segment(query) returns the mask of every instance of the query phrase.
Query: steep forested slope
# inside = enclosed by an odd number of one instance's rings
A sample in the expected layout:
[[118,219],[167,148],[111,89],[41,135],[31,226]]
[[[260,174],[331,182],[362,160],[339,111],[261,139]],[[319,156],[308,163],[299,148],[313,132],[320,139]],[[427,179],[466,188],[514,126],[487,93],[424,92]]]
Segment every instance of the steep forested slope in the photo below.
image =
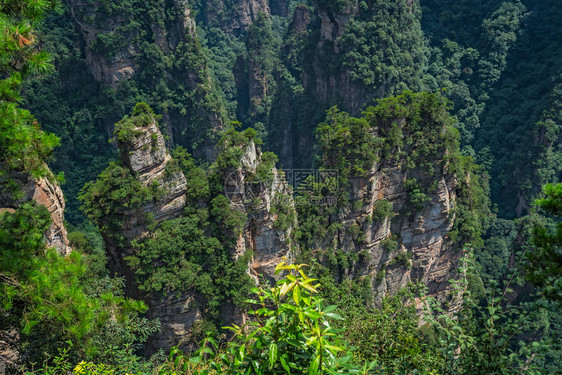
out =
[[[164,0],[144,1],[70,0],[63,2],[12,0],[0,4],[0,110],[0,282],[2,295],[0,337],[12,362],[28,369],[44,360],[43,372],[67,372],[86,368],[119,373],[203,373],[212,368],[229,373],[326,373],[326,367],[357,374],[362,360],[371,373],[556,373],[560,368],[560,344],[558,187],[550,186],[540,212],[533,204],[545,182],[558,182],[562,168],[560,148],[562,44],[559,25],[562,7],[557,0],[316,0]],[[161,355],[175,345],[189,352],[202,345],[193,357],[174,348],[167,359]],[[222,336],[226,324],[232,324],[233,336]],[[280,262],[309,264],[278,267]]]
[[558,18],[561,10],[556,1],[523,1],[519,2],[483,1],[477,4],[466,2],[458,2],[451,8],[438,1],[424,1],[424,28],[433,45],[440,47],[444,54],[450,53],[464,55],[457,64],[458,72],[453,82],[451,97],[465,133],[465,142],[473,147],[482,163],[488,166],[492,177],[491,184],[493,201],[497,203],[502,216],[511,218],[525,214],[544,183],[557,180],[560,176],[558,115],[560,58]]
[[[356,116],[376,99],[407,89],[435,91],[445,88],[445,95],[453,101],[465,154],[474,155],[491,173],[492,193],[503,217],[524,215],[543,183],[556,178],[561,170],[556,154],[558,141],[557,115],[558,43],[557,16],[561,9],[554,1],[504,1],[456,2],[452,7],[438,0],[416,1],[308,4],[253,2],[198,2],[186,14],[180,14],[183,3],[167,2],[150,5],[151,9],[166,10],[161,15],[128,2],[116,8],[86,7],[80,3],[69,3],[62,15],[50,17],[42,35],[46,50],[54,53],[57,73],[31,83],[26,91],[29,106],[47,130],[56,130],[62,141],[54,166],[68,174],[69,220],[78,223],[76,195],[81,186],[102,169],[113,149],[107,142],[113,125],[140,98],[163,114],[170,145],[182,145],[199,157],[212,158],[213,141],[206,141],[209,130],[235,119],[257,129],[269,148],[277,152],[284,167],[310,167],[313,161],[308,151],[314,144],[314,126],[323,119],[325,111],[334,104]],[[532,151],[522,144],[532,137]],[[518,184],[508,183],[514,177]]]

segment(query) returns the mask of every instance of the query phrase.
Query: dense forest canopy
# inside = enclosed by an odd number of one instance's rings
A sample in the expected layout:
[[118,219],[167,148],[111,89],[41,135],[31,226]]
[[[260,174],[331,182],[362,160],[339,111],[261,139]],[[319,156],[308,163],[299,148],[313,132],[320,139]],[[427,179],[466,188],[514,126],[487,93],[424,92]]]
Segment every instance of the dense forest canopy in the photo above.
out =
[[38,374],[562,374],[562,145],[562,4],[557,0],[195,0],[106,1],[0,0],[0,372]]

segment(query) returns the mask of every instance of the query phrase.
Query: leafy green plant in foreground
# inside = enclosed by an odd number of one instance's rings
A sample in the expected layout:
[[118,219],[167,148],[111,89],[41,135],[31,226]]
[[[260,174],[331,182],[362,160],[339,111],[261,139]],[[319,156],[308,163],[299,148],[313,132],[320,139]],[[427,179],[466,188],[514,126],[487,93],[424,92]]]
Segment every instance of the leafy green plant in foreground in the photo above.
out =
[[426,319],[437,334],[438,348],[445,361],[440,371],[441,374],[545,374],[540,367],[540,360],[550,348],[548,343],[543,340],[540,325],[541,311],[545,305],[543,301],[515,301],[513,297],[513,275],[501,289],[497,282],[485,289],[481,298],[472,292],[470,285],[474,283],[475,270],[472,249],[467,245],[460,270],[461,276],[459,280],[452,281],[453,293],[463,298],[457,312],[453,314],[434,298],[428,298]]
[[171,351],[169,360],[159,373],[220,374],[292,374],[296,373],[319,374],[365,373],[369,370],[368,366],[361,368],[352,363],[352,356],[348,348],[329,321],[343,319],[335,311],[336,305],[324,306],[322,301],[317,295],[318,284],[303,271],[304,265],[288,265],[283,262],[276,267],[276,273],[288,270],[288,274],[271,288],[261,286],[252,290],[256,297],[246,301],[255,306],[255,310],[249,311],[250,321],[243,326],[233,325],[227,328],[234,333],[232,338],[224,345],[219,344],[213,337],[207,337],[190,359],[177,349]]

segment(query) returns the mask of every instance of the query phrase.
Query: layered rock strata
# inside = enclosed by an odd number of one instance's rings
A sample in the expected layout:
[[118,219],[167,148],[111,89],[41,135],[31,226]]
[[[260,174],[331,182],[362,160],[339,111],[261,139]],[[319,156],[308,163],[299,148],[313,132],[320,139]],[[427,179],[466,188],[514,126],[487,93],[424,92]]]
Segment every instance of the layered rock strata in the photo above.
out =
[[230,201],[230,206],[234,209],[245,214],[247,218],[242,233],[237,236],[236,245],[234,252],[235,257],[242,255],[248,250],[252,251],[253,256],[250,266],[250,271],[253,276],[263,275],[271,281],[275,278],[274,272],[275,266],[283,260],[290,262],[297,248],[294,236],[297,224],[295,211],[291,188],[283,176],[283,172],[279,171],[273,166],[266,177],[259,177],[258,169],[262,159],[262,153],[252,140],[246,148],[240,167],[228,172],[225,179],[225,192]]
[[11,193],[6,191],[0,191],[0,211],[14,211],[20,204],[34,200],[39,204],[45,206],[49,211],[52,220],[51,225],[45,235],[45,242],[48,247],[54,247],[60,255],[68,255],[71,251],[64,222],[64,217],[65,201],[63,193],[59,185],[55,182],[51,172],[47,171],[50,177],[35,178],[28,174],[17,172],[8,175],[18,186],[22,194],[18,199],[15,199]]
[[[452,244],[447,236],[453,227],[455,216],[454,212],[457,182],[454,177],[446,174],[437,176],[437,189],[428,196],[428,201],[421,210],[412,213],[408,200],[408,192],[405,187],[405,182],[412,177],[397,164],[377,163],[366,177],[351,179],[349,193],[352,202],[363,202],[360,209],[348,207],[341,210],[336,220],[343,224],[336,234],[337,247],[342,251],[365,252],[368,256],[365,262],[356,264],[349,274],[354,277],[369,275],[373,282],[373,288],[379,296],[397,291],[411,282],[421,282],[428,287],[431,294],[439,293],[449,288],[448,282],[455,272],[461,253],[456,245]],[[376,216],[376,209],[384,202],[392,207],[391,214],[382,218]],[[358,226],[360,235],[351,229]]]

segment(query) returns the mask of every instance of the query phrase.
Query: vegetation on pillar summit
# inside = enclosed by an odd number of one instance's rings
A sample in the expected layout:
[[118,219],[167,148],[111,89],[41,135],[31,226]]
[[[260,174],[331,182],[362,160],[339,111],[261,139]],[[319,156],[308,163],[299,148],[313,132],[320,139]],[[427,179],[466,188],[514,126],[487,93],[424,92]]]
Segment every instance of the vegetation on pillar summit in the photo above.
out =
[[[376,106],[369,107],[359,119],[332,107],[328,112],[325,121],[317,127],[319,168],[338,171],[337,184],[328,182],[321,186],[314,185],[304,196],[321,192],[322,197],[332,195],[338,198],[337,206],[342,207],[349,203],[348,182],[350,178],[368,177],[374,168],[399,167],[406,175],[405,188],[408,194],[407,212],[414,213],[422,211],[429,203],[431,193],[436,191],[436,182],[442,176],[457,182],[456,192],[455,223],[449,237],[458,243],[478,242],[487,225],[486,219],[489,214],[487,187],[488,176],[474,161],[472,157],[462,155],[459,142],[459,133],[455,126],[455,119],[449,114],[450,104],[441,94],[419,93],[408,91],[401,95],[380,100]],[[311,245],[307,240],[322,238],[330,225],[321,222],[338,207],[296,205],[300,209],[299,216],[301,234],[305,247]]]

